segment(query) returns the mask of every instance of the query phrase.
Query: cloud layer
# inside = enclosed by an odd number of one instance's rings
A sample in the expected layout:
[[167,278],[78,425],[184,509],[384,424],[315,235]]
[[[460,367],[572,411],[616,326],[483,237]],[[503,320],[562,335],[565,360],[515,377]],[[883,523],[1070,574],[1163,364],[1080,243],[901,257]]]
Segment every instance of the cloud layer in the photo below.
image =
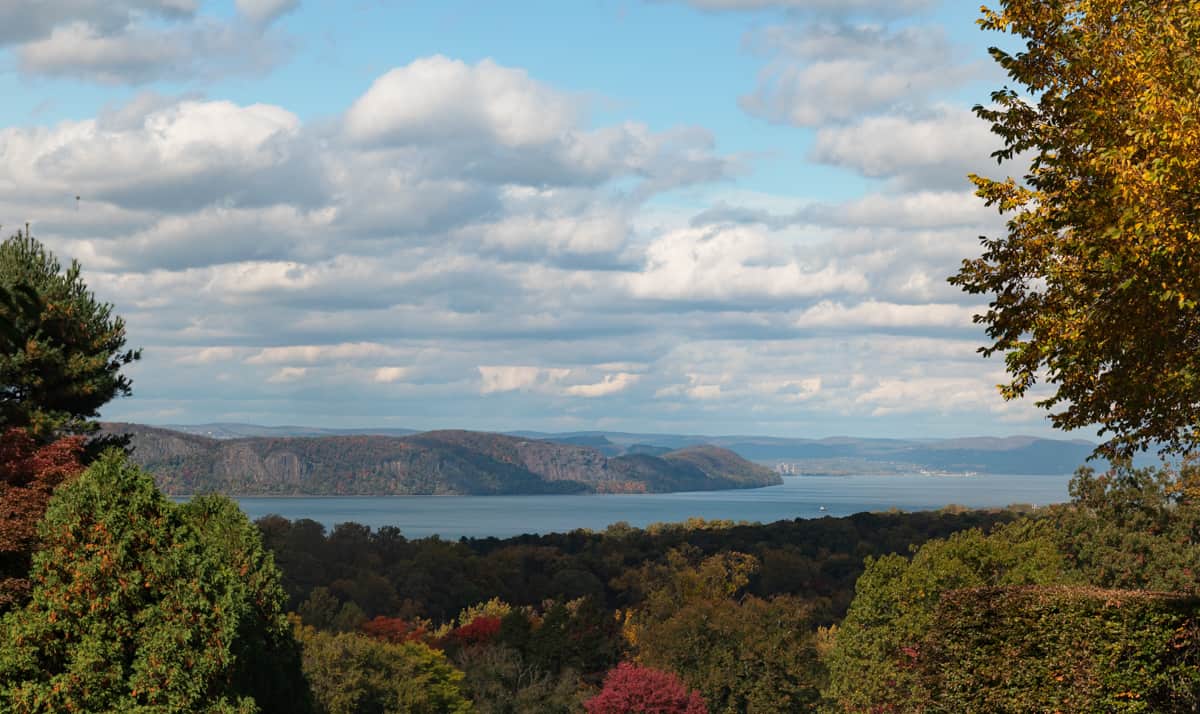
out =
[[[320,121],[306,121],[286,106],[145,93],[89,119],[0,129],[0,224],[34,220],[35,233],[61,254],[80,259],[97,294],[115,303],[148,357],[134,371],[137,398],[113,405],[108,416],[159,422],[217,420],[498,428],[603,428],[790,433],[854,431],[862,419],[921,417],[952,429],[968,416],[1034,424],[1032,414],[995,398],[995,365],[980,367],[971,315],[977,307],[943,280],[996,222],[959,181],[989,141],[967,113],[934,98],[960,80],[959,71],[934,71],[954,50],[935,32],[853,24],[842,18],[760,30],[746,41],[766,62],[759,82],[741,101],[747,112],[768,121],[814,128],[809,158],[876,182],[877,190],[839,201],[725,191],[753,162],[721,151],[715,136],[701,125],[654,126],[636,121],[595,122],[590,99],[500,62],[431,55],[379,72],[364,92]],[[109,83],[147,81],[172,67],[187,75],[211,70],[221,43],[248,32],[259,51],[271,43],[271,23],[297,6],[285,0],[238,0],[236,17],[216,21],[185,0],[104,4],[63,1],[57,16],[23,18],[29,33],[9,43],[27,73],[67,73]],[[700,11],[774,9],[832,17],[833,3],[693,1]],[[877,2],[838,3],[856,13],[880,8]],[[921,10],[916,1],[890,9]]]

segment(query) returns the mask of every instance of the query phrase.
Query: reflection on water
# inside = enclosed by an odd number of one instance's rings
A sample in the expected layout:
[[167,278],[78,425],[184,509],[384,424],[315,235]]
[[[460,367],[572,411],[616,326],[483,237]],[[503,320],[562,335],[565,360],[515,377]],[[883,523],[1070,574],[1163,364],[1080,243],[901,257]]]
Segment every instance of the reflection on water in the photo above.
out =
[[691,517],[768,522],[786,519],[842,516],[864,511],[936,509],[952,503],[975,508],[999,507],[1015,503],[1043,505],[1067,500],[1070,475],[1046,476],[984,474],[957,478],[925,474],[904,475],[818,476],[785,477],[783,485],[750,490],[664,494],[432,497],[428,496],[368,497],[238,498],[242,508],[252,519],[275,513],[291,519],[310,518],[328,526],[351,521],[375,527],[398,526],[407,537],[416,538],[437,534],[444,538],[475,537],[507,537],[524,533],[562,532],[580,528],[599,530],[621,520],[638,527],[657,522],[678,522]]

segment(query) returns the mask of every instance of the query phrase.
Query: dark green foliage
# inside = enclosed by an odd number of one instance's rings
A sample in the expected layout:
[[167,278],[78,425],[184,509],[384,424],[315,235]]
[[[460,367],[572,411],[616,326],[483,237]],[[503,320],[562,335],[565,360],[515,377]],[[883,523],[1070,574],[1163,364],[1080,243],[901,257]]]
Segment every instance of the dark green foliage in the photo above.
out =
[[455,662],[465,673],[463,688],[479,714],[523,714],[534,712],[541,714],[574,714],[579,711],[581,702],[579,677],[575,671],[567,669],[553,675],[530,662],[518,649],[503,644],[468,648],[455,655]]
[[99,408],[113,398],[130,394],[131,383],[120,370],[140,357],[140,350],[125,350],[125,323],[112,313],[111,304],[97,302],[80,277],[80,266],[74,262],[66,269],[38,241],[26,234],[19,234],[0,243],[0,348],[0,427],[23,427],[40,440],[51,440],[55,434],[91,434],[98,426],[90,420],[97,416]]
[[464,698],[460,688],[463,674],[452,666],[443,654],[421,643],[386,643],[353,633],[330,634],[303,627],[300,634],[304,651],[304,670],[309,680],[321,714],[469,714],[473,711],[469,701]]
[[621,656],[620,633],[612,614],[601,610],[592,601],[584,599],[567,603],[555,602],[544,612],[539,626],[530,633],[525,651],[529,662],[543,671],[555,675],[567,670],[583,673],[602,673],[616,664]]
[[1100,475],[1090,469],[1081,469],[1071,484],[1073,503],[1054,509],[1054,536],[1068,563],[1079,572],[1085,582],[1104,588],[1139,588],[1200,594],[1200,468],[1190,461],[1178,468],[1134,469],[1125,464]]
[[40,527],[44,548],[34,557],[32,600],[25,608],[8,613],[0,623],[0,711],[26,712],[207,711],[218,712],[308,712],[307,689],[299,669],[299,655],[282,607],[285,598],[270,556],[263,552],[256,530],[230,501],[213,497],[176,507],[158,492],[149,476],[126,463],[122,453],[112,450],[74,481],[56,491]]
[[688,524],[658,525],[648,529],[616,528],[605,534],[581,531],[504,539],[464,539],[454,543],[435,538],[407,540],[392,528],[358,532],[352,539],[345,528],[327,536],[322,525],[310,520],[289,521],[274,515],[258,520],[266,547],[274,553],[294,610],[300,607],[317,587],[326,587],[342,602],[356,591],[349,584],[366,581],[364,573],[387,581],[395,609],[373,610],[359,602],[368,618],[377,616],[426,617],[444,623],[471,605],[496,597],[512,605],[541,607],[546,598],[565,600],[577,596],[582,581],[603,588],[595,602],[606,609],[625,608],[638,604],[645,593],[638,580],[621,578],[648,563],[661,563],[668,552],[685,544],[697,548],[701,557],[734,550],[756,556],[761,566],[747,586],[748,593],[765,598],[779,594],[796,595],[813,605],[816,622],[826,625],[840,618],[853,597],[854,585],[866,557],[908,551],[909,547],[971,527],[989,528],[1012,519],[1013,514],[977,512],[964,513],[858,514],[852,517],[786,521],[765,525],[714,525],[698,521]]
[[1149,592],[1060,587],[1019,587],[963,590],[947,593],[939,603],[928,631],[917,650],[914,665],[922,686],[902,709],[906,711],[955,712],[1106,712],[1162,714],[1196,712],[1200,705],[1200,599]]

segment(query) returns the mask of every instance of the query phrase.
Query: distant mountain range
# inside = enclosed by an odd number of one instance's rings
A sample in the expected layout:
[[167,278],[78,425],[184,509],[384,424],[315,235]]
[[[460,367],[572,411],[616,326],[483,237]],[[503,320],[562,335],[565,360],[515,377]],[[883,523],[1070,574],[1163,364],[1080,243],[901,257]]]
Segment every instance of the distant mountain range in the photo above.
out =
[[[881,439],[842,437],[819,439],[742,436],[711,436],[593,431],[565,433],[510,432],[507,436],[588,448],[610,458],[634,455],[662,456],[676,450],[705,445],[728,449],[743,458],[789,474],[898,473],[924,470],[954,473],[973,472],[1047,475],[1069,473],[1085,463],[1096,444],[1083,440],[1056,440],[1028,436],[939,439]],[[251,437],[278,437],[369,435],[409,436],[418,432],[402,429],[318,429],[302,427],[270,427],[220,423],[189,426],[171,426],[165,428],[220,439],[237,439]]]
[[517,436],[465,431],[439,431],[393,436],[379,433],[320,435],[321,430],[301,430],[302,436],[284,435],[286,428],[271,428],[264,437],[262,427],[244,427],[258,434],[241,437],[241,425],[208,425],[188,428],[203,434],[131,424],[104,424],[105,432],[132,435],[133,459],[153,473],[164,492],[180,495],[212,491],[236,495],[480,495],[603,492],[662,492],[749,488],[782,483],[776,472],[713,445],[695,444],[658,453],[632,449],[612,457],[590,446]]

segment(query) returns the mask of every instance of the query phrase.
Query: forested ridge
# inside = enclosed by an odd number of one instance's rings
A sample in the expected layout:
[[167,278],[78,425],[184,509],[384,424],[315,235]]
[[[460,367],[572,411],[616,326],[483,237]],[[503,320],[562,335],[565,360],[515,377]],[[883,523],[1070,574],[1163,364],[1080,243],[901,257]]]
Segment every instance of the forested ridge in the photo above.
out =
[[154,474],[159,486],[167,493],[184,495],[209,492],[242,495],[471,495],[696,491],[766,486],[782,482],[778,475],[725,449],[703,445],[687,447],[658,455],[640,454],[607,457],[593,448],[489,433],[464,431],[433,431],[404,436],[360,435],[285,438],[267,437],[221,440],[133,424],[104,424],[104,433],[128,435],[134,461]]

